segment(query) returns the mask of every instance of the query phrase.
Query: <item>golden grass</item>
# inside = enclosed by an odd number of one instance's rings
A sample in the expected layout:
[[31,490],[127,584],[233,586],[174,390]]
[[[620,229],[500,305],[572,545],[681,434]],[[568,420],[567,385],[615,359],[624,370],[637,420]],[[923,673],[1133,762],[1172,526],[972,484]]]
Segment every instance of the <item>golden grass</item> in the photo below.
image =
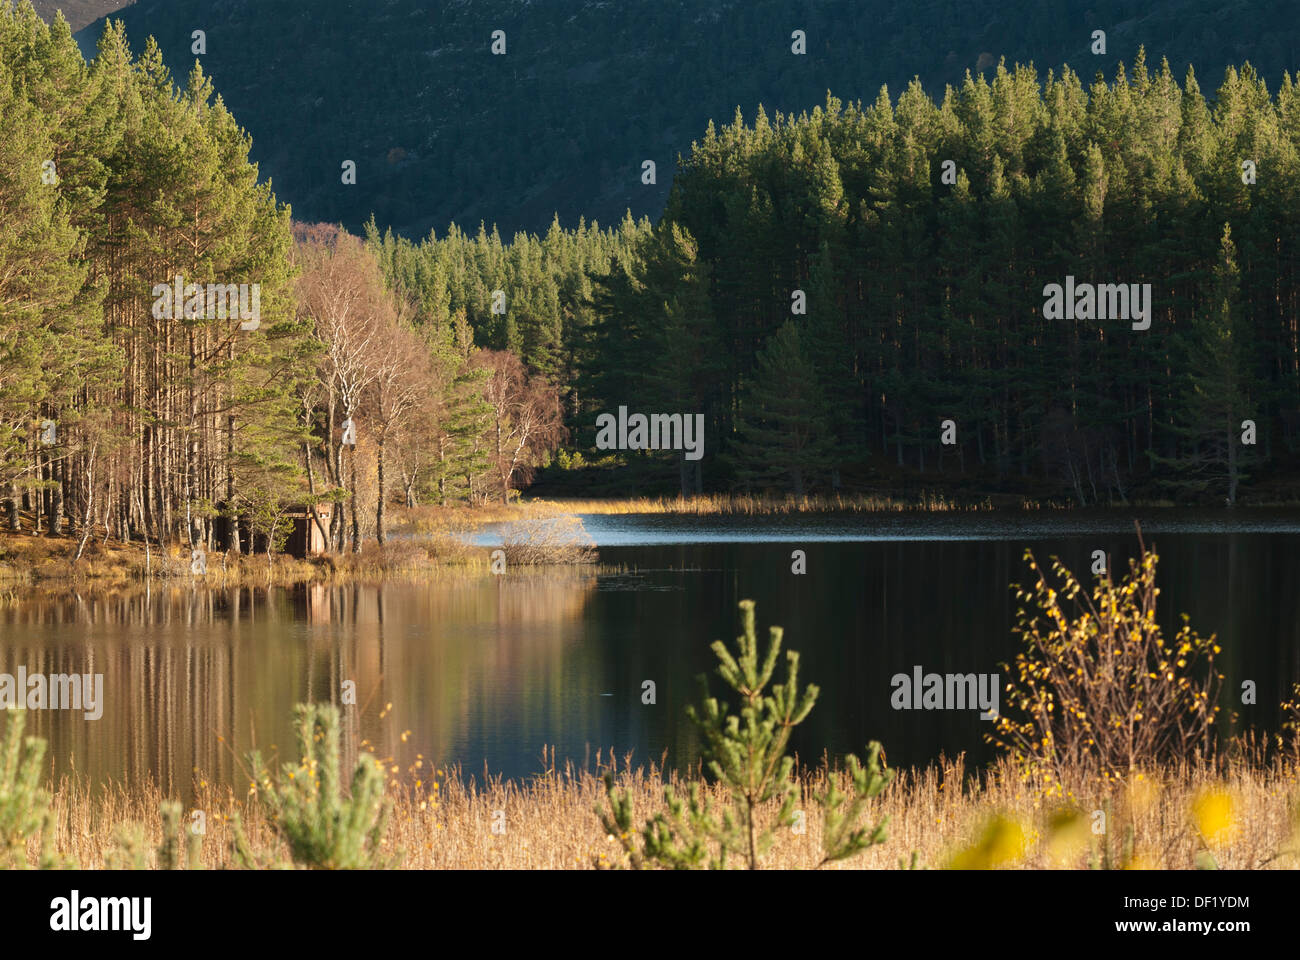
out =
[[[479,573],[490,563],[486,551],[468,542],[475,532],[490,523],[518,523],[579,514],[617,515],[654,514],[764,516],[810,513],[972,513],[1004,509],[1030,511],[1070,509],[1067,503],[1010,496],[965,501],[934,492],[909,498],[869,495],[758,496],[741,494],[710,494],[691,497],[635,497],[604,499],[525,499],[506,504],[393,507],[390,540],[382,548],[372,539],[366,541],[360,554],[344,553],[301,560],[283,554],[273,557],[210,553],[208,583],[216,575],[222,585],[287,585],[306,582],[419,574],[440,567],[465,567]],[[0,530],[0,594],[43,583],[77,583],[112,589],[151,579],[190,579],[188,552],[180,546],[154,547],[147,556],[144,544],[91,538],[80,562],[72,562],[78,540],[67,536],[51,538]],[[591,557],[566,545],[547,563],[589,562]],[[1134,501],[1134,506],[1174,507],[1170,501]]]
[[147,553],[143,543],[89,542],[80,561],[73,562],[77,543],[69,538],[50,538],[8,533],[0,537],[0,590],[31,597],[33,588],[74,584],[100,589],[121,590],[152,580],[191,583],[195,586],[280,586],[306,582],[379,577],[390,574],[411,574],[442,566],[455,565],[479,572],[486,570],[487,554],[460,541],[450,542],[432,538],[418,543],[392,542],[382,547],[373,541],[365,543],[361,551],[299,559],[281,553],[274,556],[211,552],[207,555],[207,572],[201,576],[191,573],[189,550],[177,544],[162,548],[153,545]]
[[[908,512],[968,512],[994,510],[994,505],[989,498],[967,503],[937,494],[922,493],[914,499],[867,495],[823,495],[776,497],[739,494],[707,494],[690,497],[635,497],[611,499],[522,500],[516,508],[537,515],[553,515],[558,513],[625,514],[747,515],[752,516],[805,513]],[[1041,505],[1032,501],[1024,501],[1018,505],[1024,509],[1036,509]]]
[[[1002,511],[1065,511],[1077,508],[1067,500],[1035,499],[1009,494],[989,495],[978,499],[958,498],[943,494],[922,492],[916,498],[866,494],[812,495],[798,498],[736,494],[708,494],[691,497],[636,497],[601,499],[526,499],[507,507],[497,503],[481,509],[493,521],[504,521],[518,516],[518,510],[543,517],[566,513],[612,515],[629,514],[743,515],[754,516],[812,513],[959,513]],[[1134,499],[1126,508],[1177,508],[1181,505],[1166,499]],[[1295,506],[1299,501],[1278,500],[1251,505],[1268,507]]]
[[[1208,848],[1222,868],[1294,868],[1300,865],[1296,812],[1298,768],[1294,760],[1234,762],[1217,774],[1206,768],[1158,771],[1102,793],[1081,792],[1063,799],[1045,796],[1020,780],[1006,761],[972,775],[959,760],[944,760],[920,770],[904,770],[869,807],[867,818],[890,817],[888,841],[856,858],[825,869],[894,869],[911,862],[914,852],[919,868],[944,867],[960,854],[970,863],[973,843],[999,815],[1014,841],[1003,844],[996,865],[1008,868],[1086,868],[1108,838],[1114,855],[1121,854],[1131,827],[1132,867],[1190,869]],[[396,807],[383,845],[405,851],[402,867],[420,869],[585,869],[622,864],[620,844],[606,835],[592,808],[605,800],[603,784],[595,774],[549,763],[545,773],[524,782],[469,777],[457,767],[438,769],[417,758],[398,779],[396,766],[388,789]],[[163,827],[157,808],[165,796],[155,787],[92,791],[66,778],[55,790],[57,851],[76,865],[90,869],[123,864],[122,838],[129,823],[142,823],[152,865]],[[284,852],[255,802],[197,781],[195,808],[205,811],[207,825],[201,865],[211,868],[232,868],[230,814],[238,810],[257,853]],[[808,790],[823,790],[828,772],[824,765],[803,777],[807,833],[780,830],[764,867],[804,870],[820,860],[820,821]],[[663,774],[654,766],[632,768],[607,756],[597,766],[616,769],[620,784],[634,791],[638,821],[662,806]],[[1067,804],[1079,811],[1081,827],[1066,844],[1047,825]],[[1094,813],[1107,808],[1110,827],[1105,837],[1093,833]],[[493,833],[494,813],[505,811],[505,833]],[[1205,809],[1225,821],[1206,827]],[[712,785],[704,791],[718,802],[723,794]],[[29,850],[35,864],[36,843]]]
[[[189,583],[197,587],[284,586],[302,583],[401,578],[440,577],[449,572],[479,575],[489,571],[490,551],[469,542],[469,537],[484,524],[500,520],[529,521],[538,517],[514,506],[499,509],[458,507],[399,510],[388,540],[382,546],[372,539],[364,541],[360,552],[345,551],[302,559],[281,553],[273,556],[209,551],[206,575],[192,574],[189,549],[179,544],[146,548],[143,542],[90,539],[80,560],[73,562],[78,543],[76,538],[36,536],[29,533],[0,532],[0,600],[29,598],[43,587],[79,586],[99,590],[126,590],[150,580]],[[528,552],[528,563],[572,564],[593,562],[594,550],[574,550],[572,544],[547,534],[533,543],[525,536],[513,548],[516,553]]]

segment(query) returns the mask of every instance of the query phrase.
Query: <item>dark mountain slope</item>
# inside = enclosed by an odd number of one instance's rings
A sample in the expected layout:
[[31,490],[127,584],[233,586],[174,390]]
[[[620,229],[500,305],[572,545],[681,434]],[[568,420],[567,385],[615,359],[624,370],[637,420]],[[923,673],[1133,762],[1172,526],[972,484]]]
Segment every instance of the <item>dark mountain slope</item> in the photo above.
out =
[[[824,101],[828,88],[844,100],[874,100],[882,82],[896,90],[916,75],[937,95],[969,69],[992,69],[1000,56],[1046,68],[1068,63],[1087,79],[1146,46],[1150,64],[1167,55],[1180,78],[1191,61],[1208,91],[1217,87],[1225,65],[1249,60],[1271,81],[1300,65],[1300,8],[1291,0],[1097,0],[970,2],[851,0],[794,3],[621,0],[617,2],[483,0],[430,4],[425,0],[142,0],[120,12],[137,49],[154,34],[180,81],[192,67],[191,31],[206,31],[205,69],[254,140],[254,157],[299,218],[337,220],[355,229],[373,210],[378,220],[412,236],[459,223],[497,222],[503,230],[544,230],[557,210],[566,225],[583,215],[609,224],[624,213],[656,215],[662,208],[677,157],[712,119],[729,121],[738,105],[750,117],[761,101],[770,113],[806,110]],[[506,31],[507,54],[493,57],[488,50],[494,29]],[[1107,30],[1107,56],[1089,53],[1093,29]],[[658,184],[641,184],[641,163],[650,158],[658,164]],[[790,35],[797,28],[807,33],[807,55],[792,55]],[[357,162],[357,185],[340,183],[340,164]],[[102,25],[96,23],[78,38],[91,47]]]
[[61,10],[72,29],[77,31],[128,5],[132,0],[33,0],[33,6],[37,13],[47,22],[52,21],[57,11]]

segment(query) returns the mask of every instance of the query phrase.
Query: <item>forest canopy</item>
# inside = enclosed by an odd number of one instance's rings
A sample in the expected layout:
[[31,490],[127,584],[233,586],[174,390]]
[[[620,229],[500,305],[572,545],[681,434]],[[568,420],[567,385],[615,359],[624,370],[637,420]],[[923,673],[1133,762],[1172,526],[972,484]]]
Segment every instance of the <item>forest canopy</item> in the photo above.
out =
[[[1179,79],[1190,65],[1216,85],[1227,65],[1251,61],[1274,89],[1295,61],[1300,29],[1291,0],[1052,0],[964,0],[957,2],[874,0],[478,0],[463,2],[317,0],[139,0],[117,12],[135,45],[153,35],[176,76],[185,76],[195,58],[193,32],[204,30],[203,66],[255,141],[252,156],[303,220],[339,222],[356,232],[373,211],[380,224],[414,240],[455,222],[472,232],[480,219],[509,236],[520,230],[543,234],[555,214],[571,229],[579,218],[615,224],[629,208],[635,219],[661,216],[676,164],[711,119],[725,123],[739,105],[750,118],[758,105],[793,115],[822,102],[828,88],[844,99],[871,98],[883,83],[897,93],[916,77],[939,99],[946,84],[960,85],[966,71],[991,73],[998,63],[1069,64],[1088,81],[1099,70],[1110,76],[1144,44],[1153,64],[1166,56]],[[102,20],[77,34],[89,56],[103,28]],[[356,162],[356,183],[340,184],[340,163]],[[645,160],[658,164],[655,183],[641,181]],[[805,34],[805,54],[792,53],[792,32]],[[1094,53],[1093,31],[1106,32],[1106,52]],[[506,34],[503,53],[490,52],[496,29]]]
[[[1249,474],[1293,464],[1300,437],[1300,356],[1296,337],[1299,104],[1295,80],[1287,75],[1275,95],[1249,65],[1229,69],[1211,102],[1191,69],[1178,81],[1166,62],[1151,70],[1142,52],[1110,81],[1002,65],[947,89],[937,102],[915,82],[895,98],[884,87],[869,105],[835,98],[795,117],[764,112],[707,129],[680,164],[663,218],[643,237],[625,222],[632,250],[592,276],[589,302],[572,283],[516,284],[516,297],[532,298],[514,319],[493,318],[465,281],[445,281],[458,263],[491,263],[494,241],[453,235],[415,245],[387,236],[380,242],[389,274],[418,289],[424,304],[464,304],[480,343],[514,351],[562,385],[577,446],[591,449],[597,413],[627,408],[705,413],[711,457],[681,470],[681,489],[826,489],[908,475],[938,488],[979,476],[992,488],[1066,497],[1082,504],[1126,501],[1137,490],[1149,498],[1233,500]],[[1053,320],[1048,288],[1075,284],[1149,293],[1144,325],[1082,309]],[[566,243],[557,225],[544,241],[519,235],[503,258],[521,264],[559,262],[536,251]]]
[[[325,536],[336,549],[385,535],[385,504],[507,501],[539,475],[553,488],[629,494],[740,490],[785,493],[913,487],[1010,492],[1089,505],[1153,497],[1234,502],[1294,467],[1300,436],[1300,345],[1296,339],[1299,106],[1291,75],[1273,93],[1249,64],[1230,69],[1209,99],[1191,69],[1181,78],[1138,57],[1108,80],[1002,64],[931,97],[916,80],[895,97],[883,87],[871,103],[827,97],[811,111],[710,122],[677,166],[662,218],[521,232],[504,241],[494,226],[407,239],[371,219],[358,238],[337,225],[297,223],[249,158],[251,141],[198,63],[178,87],[152,41],[133,57],[120,23],[108,27],[87,64],[61,17],[48,26],[26,5],[0,8],[0,201],[10,213],[0,224],[0,484],[8,526],[117,536],[276,547],[286,511],[305,502],[336,501]],[[703,457],[672,450],[596,450],[597,417],[620,410],[704,419]],[[1101,311],[1045,309],[1048,290],[1074,284],[1149,292],[1142,321]]]

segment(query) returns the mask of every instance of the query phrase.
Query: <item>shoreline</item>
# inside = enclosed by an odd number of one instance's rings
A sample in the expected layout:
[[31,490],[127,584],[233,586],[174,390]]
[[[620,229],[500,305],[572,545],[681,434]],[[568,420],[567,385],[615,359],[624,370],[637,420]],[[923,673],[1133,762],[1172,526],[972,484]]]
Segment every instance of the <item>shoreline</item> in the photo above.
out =
[[1137,502],[1114,507],[1080,508],[1058,503],[1020,500],[1019,504],[949,500],[939,496],[903,499],[856,496],[776,498],[729,495],[705,495],[688,499],[669,497],[535,499],[515,501],[508,506],[398,508],[385,545],[366,539],[360,552],[345,551],[302,558],[286,555],[210,553],[207,575],[190,573],[187,552],[180,544],[158,545],[91,538],[80,561],[72,562],[80,539],[71,535],[0,531],[0,598],[20,599],[20,594],[72,586],[100,590],[131,590],[150,583],[199,587],[284,586],[490,573],[492,547],[477,545],[471,539],[489,525],[518,523],[519,537],[506,548],[516,566],[587,566],[596,560],[595,545],[579,526],[556,537],[541,521],[576,516],[684,516],[721,519],[800,516],[929,515],[999,517],[1132,515],[1135,511],[1202,510],[1211,515],[1248,517],[1259,511],[1300,509],[1300,502],[1264,503],[1227,508],[1179,506],[1167,501]]

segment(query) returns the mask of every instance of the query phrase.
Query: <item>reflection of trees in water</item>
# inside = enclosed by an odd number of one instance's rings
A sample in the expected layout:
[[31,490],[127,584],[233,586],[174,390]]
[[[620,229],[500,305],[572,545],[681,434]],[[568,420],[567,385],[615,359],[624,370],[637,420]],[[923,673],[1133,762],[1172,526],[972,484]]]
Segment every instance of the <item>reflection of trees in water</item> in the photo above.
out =
[[216,749],[218,732],[229,737],[235,715],[247,708],[239,682],[243,647],[202,628],[224,617],[238,623],[257,604],[249,589],[201,592],[173,588],[126,595],[79,597],[15,608],[4,618],[4,633],[22,637],[22,643],[7,642],[0,656],[5,672],[14,673],[23,665],[30,672],[103,674],[103,714],[98,720],[86,720],[82,711],[31,711],[28,730],[50,740],[49,761],[52,774],[75,773],[97,780],[108,777],[136,782],[152,779],[167,791],[187,793],[197,765],[208,778],[230,780],[234,772],[229,752]]
[[[464,753],[466,743],[513,743],[543,723],[557,728],[577,716],[571,704],[560,708],[566,690],[560,665],[566,644],[580,634],[583,611],[596,582],[592,574],[564,569],[550,569],[439,583],[425,588],[398,586],[359,588],[373,593],[356,607],[349,629],[360,649],[374,652],[377,662],[357,663],[359,723],[380,757],[391,757],[402,772],[422,753],[427,774],[429,765]],[[406,744],[400,739],[407,729],[412,732]]]
[[245,787],[235,756],[255,744],[267,753],[293,754],[291,707],[304,699],[341,704],[342,682],[355,680],[356,708],[345,708],[342,744],[348,768],[367,739],[380,757],[393,757],[404,769],[419,751],[431,765],[485,712],[475,700],[535,696],[534,687],[484,680],[550,674],[567,636],[572,636],[595,578],[570,571],[532,571],[500,577],[455,579],[428,585],[307,585],[289,589],[242,588],[201,591],[165,587],[128,595],[73,597],[16,605],[0,611],[0,668],[3,672],[104,674],[103,716],[91,722],[74,711],[31,711],[28,731],[50,739],[50,774],[74,773],[94,780],[155,781],[169,793],[188,797],[195,778]]
[[[803,760],[860,749],[869,738],[884,741],[891,765],[908,765],[967,750],[971,763],[985,758],[984,723],[967,711],[893,711],[889,678],[898,671],[994,672],[1019,649],[1010,629],[1017,605],[1009,584],[1026,580],[1021,541],[896,541],[808,544],[808,576],[790,575],[790,544],[723,543],[610,549],[604,559],[636,569],[638,575],[604,583],[625,588],[598,593],[592,568],[511,569],[504,577],[455,576],[424,582],[201,591],[155,586],[151,594],[63,597],[0,606],[0,671],[102,672],[106,705],[102,720],[36,710],[29,718],[32,730],[51,739],[50,770],[101,777],[156,778],[178,795],[185,794],[196,766],[208,779],[248,788],[220,735],[241,753],[252,744],[292,751],[291,706],[305,698],[339,703],[342,680],[356,680],[357,707],[345,709],[344,747],[352,757],[366,740],[403,770],[422,752],[427,765],[457,757],[475,774],[486,759],[493,771],[521,775],[535,770],[543,742],[579,762],[599,748],[636,749],[639,763],[670,747],[670,762],[691,766],[699,755],[694,730],[680,712],[696,697],[694,674],[714,668],[709,643],[734,636],[736,600],[757,599],[760,629],[782,624],[789,648],[800,650],[805,679],[823,687],[817,706],[792,743]],[[1298,569],[1292,534],[1169,535],[1151,537],[1161,556],[1159,614],[1170,630],[1184,611],[1201,634],[1220,634],[1226,705],[1262,731],[1276,729],[1278,707],[1300,670]],[[1076,571],[1087,571],[1098,548],[1121,568],[1137,546],[1131,535],[1099,533],[1034,541],[1039,556],[1057,555]],[[656,679],[658,702],[653,711],[640,704],[640,683]],[[1257,703],[1248,709],[1238,701],[1242,680],[1257,682]]]

